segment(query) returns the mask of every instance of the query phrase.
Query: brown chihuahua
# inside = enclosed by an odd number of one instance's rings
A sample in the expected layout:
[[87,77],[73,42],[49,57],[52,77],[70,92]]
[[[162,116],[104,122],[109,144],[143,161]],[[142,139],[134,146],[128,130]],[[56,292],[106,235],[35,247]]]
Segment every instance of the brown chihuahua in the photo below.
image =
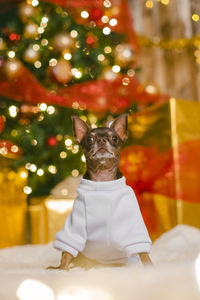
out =
[[55,247],[62,251],[62,255],[61,262],[59,267],[48,267],[51,269],[61,269],[68,270],[71,265],[77,265],[85,267],[92,266],[96,263],[111,264],[120,264],[129,260],[124,260],[132,257],[139,258],[145,264],[152,264],[149,255],[151,241],[143,221],[134,193],[131,188],[125,184],[125,179],[119,169],[120,148],[123,142],[125,142],[128,136],[128,114],[122,114],[113,121],[110,127],[101,127],[93,129],[86,123],[77,116],[72,116],[74,135],[75,142],[81,145],[85,155],[87,169],[82,179],[77,192],[79,196],[75,201],[72,214],[67,219],[64,227],[56,236]]

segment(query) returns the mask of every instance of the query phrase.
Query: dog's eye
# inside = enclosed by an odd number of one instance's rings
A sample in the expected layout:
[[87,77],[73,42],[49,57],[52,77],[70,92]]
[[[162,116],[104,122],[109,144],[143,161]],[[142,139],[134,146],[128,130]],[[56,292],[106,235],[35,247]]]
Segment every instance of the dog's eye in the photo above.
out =
[[113,136],[112,139],[113,142],[116,142],[117,140],[117,136]]
[[92,143],[94,140],[94,138],[90,136],[87,137],[87,142],[90,143]]

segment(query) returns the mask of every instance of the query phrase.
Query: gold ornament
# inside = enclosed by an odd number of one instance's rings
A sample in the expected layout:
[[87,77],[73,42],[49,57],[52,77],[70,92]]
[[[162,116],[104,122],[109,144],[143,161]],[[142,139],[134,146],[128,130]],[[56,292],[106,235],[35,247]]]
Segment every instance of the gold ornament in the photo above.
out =
[[60,51],[70,49],[74,47],[75,45],[74,39],[72,38],[71,37],[68,33],[62,33],[55,35],[52,41],[52,46],[56,49],[54,50]]
[[113,72],[112,68],[108,67],[107,69],[106,67],[101,76],[102,79],[111,80],[115,80],[118,76],[118,74],[114,72]]
[[52,77],[58,82],[61,83],[66,83],[70,81],[72,77],[71,68],[71,64],[67,61],[65,59],[62,59],[58,60],[56,65],[54,66],[49,66]]
[[15,59],[11,60],[7,60],[9,61],[5,62],[4,67],[4,72],[6,76],[9,80],[12,80],[18,77],[22,74],[23,68],[22,64],[19,60]]
[[27,22],[29,18],[33,17],[35,13],[35,8],[31,5],[25,4],[27,3],[22,3],[19,7],[19,13],[18,11],[20,19],[20,20],[25,23],[26,22]]
[[33,63],[37,60],[39,59],[39,52],[34,50],[32,46],[32,45],[30,46],[25,50],[24,55],[24,57],[23,55],[25,61],[29,63]]
[[135,53],[132,46],[128,44],[120,44],[115,48],[114,52],[116,63],[123,67],[125,67],[130,64],[134,62],[135,60]]
[[37,24],[33,23],[30,23],[26,25],[24,30],[24,34],[25,38],[34,38],[38,37],[39,33],[38,32],[38,28],[39,28]]

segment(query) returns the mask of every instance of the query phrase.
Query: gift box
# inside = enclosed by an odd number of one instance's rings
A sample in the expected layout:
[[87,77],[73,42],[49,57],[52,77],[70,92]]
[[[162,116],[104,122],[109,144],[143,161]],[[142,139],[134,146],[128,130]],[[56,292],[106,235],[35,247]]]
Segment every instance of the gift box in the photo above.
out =
[[129,117],[129,137],[124,149],[121,151],[120,168],[127,180],[127,182],[134,190],[138,198],[139,204],[146,224],[152,238],[158,237],[161,233],[166,231],[178,224],[186,224],[200,227],[200,178],[199,174],[200,166],[200,103],[192,101],[180,100],[171,97],[168,102],[159,105],[155,105],[148,108],[139,113],[133,114]]
[[64,225],[65,221],[68,216],[72,211],[74,200],[77,196],[76,191],[80,181],[80,176],[76,177],[69,177],[62,181],[57,186],[52,189],[50,196],[44,197],[32,198],[29,207],[31,240],[31,244],[44,243],[51,241],[54,241],[56,233],[61,230]]
[[24,192],[24,186],[26,185],[27,175],[26,170],[22,168],[15,172],[11,168],[12,159],[7,157],[0,156],[0,213],[0,229],[0,247],[7,247],[15,245],[25,244],[27,235],[26,236],[27,210],[27,206],[26,195]]

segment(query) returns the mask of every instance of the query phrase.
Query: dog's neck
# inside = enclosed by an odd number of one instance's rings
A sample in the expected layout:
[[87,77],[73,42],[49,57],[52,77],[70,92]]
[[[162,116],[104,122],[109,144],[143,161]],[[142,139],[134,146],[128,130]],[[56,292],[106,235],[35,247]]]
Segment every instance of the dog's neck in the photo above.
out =
[[110,168],[112,169],[98,170],[94,171],[90,170],[87,170],[83,177],[86,179],[88,179],[94,181],[112,181],[121,178],[123,176],[119,169],[116,170],[116,168]]

